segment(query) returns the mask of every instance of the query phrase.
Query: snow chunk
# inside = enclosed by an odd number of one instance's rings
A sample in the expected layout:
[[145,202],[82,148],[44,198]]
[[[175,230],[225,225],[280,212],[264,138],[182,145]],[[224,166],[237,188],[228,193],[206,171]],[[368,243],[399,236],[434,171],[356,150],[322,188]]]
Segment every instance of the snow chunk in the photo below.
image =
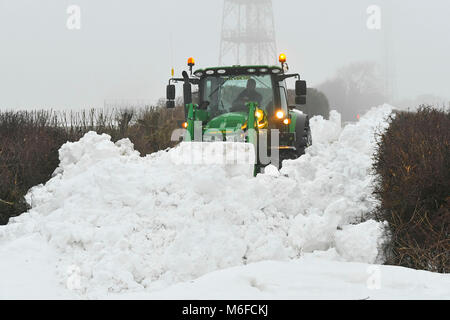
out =
[[335,238],[336,248],[337,252],[341,254],[342,257],[348,261],[363,262],[369,261],[374,263],[380,255],[379,249],[383,236],[383,224],[373,220],[369,220],[365,222],[355,225],[350,225],[344,226],[342,230],[336,232]]

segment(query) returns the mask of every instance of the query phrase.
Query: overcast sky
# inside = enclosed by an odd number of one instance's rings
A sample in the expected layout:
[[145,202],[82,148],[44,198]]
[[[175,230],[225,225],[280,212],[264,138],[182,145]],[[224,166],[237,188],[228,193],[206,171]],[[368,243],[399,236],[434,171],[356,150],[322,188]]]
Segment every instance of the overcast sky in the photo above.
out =
[[[195,56],[198,67],[215,66],[218,62],[223,0],[70,0],[0,0],[0,108],[33,108],[37,107],[72,108],[103,106],[105,99],[143,99],[155,101],[164,94],[172,63],[177,73],[181,73],[189,56]],[[385,44],[389,42],[398,98],[406,98],[428,93],[450,99],[450,18],[450,0],[273,0],[278,50],[286,53],[292,71],[299,71],[312,87],[333,76],[337,69],[354,61],[372,60],[384,63]],[[367,6],[374,4],[382,7],[382,19],[391,16],[392,26],[387,29],[383,19],[381,31],[367,30]],[[66,24],[68,17],[66,10],[69,5],[79,5],[81,9],[81,30],[68,30]],[[387,32],[391,40],[386,42],[384,36]]]

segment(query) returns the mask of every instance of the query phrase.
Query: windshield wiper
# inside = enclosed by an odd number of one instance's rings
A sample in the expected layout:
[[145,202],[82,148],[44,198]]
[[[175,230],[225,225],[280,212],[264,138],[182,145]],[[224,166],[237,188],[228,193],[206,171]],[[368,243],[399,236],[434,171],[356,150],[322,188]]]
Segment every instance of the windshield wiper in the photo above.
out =
[[257,78],[251,78],[257,81],[264,86],[269,89],[270,89],[270,87],[264,83],[264,82]]
[[212,98],[210,97],[212,96],[220,89],[221,89],[226,82],[232,78],[227,78],[229,79],[225,79],[225,81],[216,88],[208,97],[208,98]]

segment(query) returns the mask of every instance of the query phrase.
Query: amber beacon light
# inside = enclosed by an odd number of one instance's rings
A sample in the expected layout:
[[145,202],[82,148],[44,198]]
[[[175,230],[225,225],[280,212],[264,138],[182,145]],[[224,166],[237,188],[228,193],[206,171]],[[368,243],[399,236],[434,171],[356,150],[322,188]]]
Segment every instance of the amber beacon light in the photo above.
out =
[[191,76],[192,76],[193,70],[194,65],[195,67],[195,61],[193,57],[189,57],[191,58],[188,58],[188,64]]

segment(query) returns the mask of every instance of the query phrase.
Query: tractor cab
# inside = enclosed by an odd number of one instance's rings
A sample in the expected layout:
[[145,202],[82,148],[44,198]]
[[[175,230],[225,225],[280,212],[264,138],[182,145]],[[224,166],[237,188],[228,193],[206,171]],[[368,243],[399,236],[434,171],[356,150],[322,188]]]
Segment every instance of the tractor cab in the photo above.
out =
[[[300,79],[299,74],[287,74],[286,56],[282,54],[280,58],[281,66],[237,66],[208,68],[192,71],[195,64],[193,57],[188,60],[190,74],[184,70],[182,78],[170,78],[167,90],[167,108],[175,108],[175,83],[183,83],[183,91],[185,110],[185,121],[182,126],[187,130],[187,141],[221,141],[252,142],[247,133],[254,130],[259,133],[276,131],[279,138],[278,147],[281,153],[290,155],[286,158],[295,158],[302,154],[310,139],[309,122],[308,116],[295,108],[306,103],[306,82]],[[287,78],[296,78],[296,107],[288,105]],[[196,86],[195,95],[191,86]]]

